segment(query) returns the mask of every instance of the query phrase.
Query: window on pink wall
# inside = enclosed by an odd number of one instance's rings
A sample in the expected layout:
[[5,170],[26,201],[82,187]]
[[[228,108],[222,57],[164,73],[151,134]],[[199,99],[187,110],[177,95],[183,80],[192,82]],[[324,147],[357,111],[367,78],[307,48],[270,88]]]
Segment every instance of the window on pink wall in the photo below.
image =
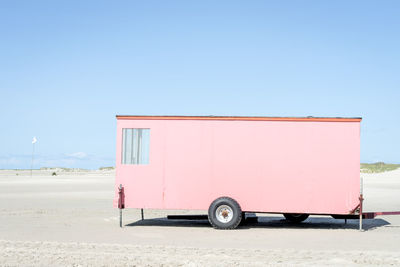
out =
[[150,129],[138,128],[123,128],[122,141],[122,164],[149,164],[149,159],[150,137]]

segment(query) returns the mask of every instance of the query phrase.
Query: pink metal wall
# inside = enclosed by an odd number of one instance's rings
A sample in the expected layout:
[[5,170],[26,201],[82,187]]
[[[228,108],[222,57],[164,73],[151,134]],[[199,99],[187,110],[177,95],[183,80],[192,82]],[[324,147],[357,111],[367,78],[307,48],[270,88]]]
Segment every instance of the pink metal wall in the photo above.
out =
[[[223,196],[228,196],[237,200],[244,211],[252,211],[286,213],[337,214],[347,214],[358,205],[360,166],[359,156],[360,150],[360,122],[281,121],[168,120],[140,120],[118,119],[117,124],[116,189],[114,206],[117,205],[118,189],[119,183],[125,187],[125,207],[130,208],[178,209],[197,209],[206,210],[214,199]],[[150,165],[121,165],[122,143],[122,128],[150,128]]]

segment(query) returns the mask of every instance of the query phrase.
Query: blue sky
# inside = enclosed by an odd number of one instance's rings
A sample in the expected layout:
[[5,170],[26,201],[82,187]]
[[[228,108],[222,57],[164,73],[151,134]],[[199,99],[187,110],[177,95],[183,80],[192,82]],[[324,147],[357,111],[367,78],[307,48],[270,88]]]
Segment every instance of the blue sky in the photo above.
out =
[[0,122],[0,168],[30,168],[31,142],[33,136],[37,137],[35,167],[54,166],[92,168],[115,165],[115,114],[184,115],[325,116],[362,116],[361,162],[381,161],[399,163],[400,109],[400,1],[392,1],[1,1],[0,6]]

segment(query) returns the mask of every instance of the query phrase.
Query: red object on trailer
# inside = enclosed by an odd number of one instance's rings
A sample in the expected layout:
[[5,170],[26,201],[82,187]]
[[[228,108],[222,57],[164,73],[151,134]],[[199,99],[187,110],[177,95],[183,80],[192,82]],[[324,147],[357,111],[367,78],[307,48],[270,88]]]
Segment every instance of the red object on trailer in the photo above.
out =
[[124,209],[125,207],[125,198],[124,187],[121,186],[123,185],[120,185],[118,193],[119,194],[118,203],[118,208],[120,209]]

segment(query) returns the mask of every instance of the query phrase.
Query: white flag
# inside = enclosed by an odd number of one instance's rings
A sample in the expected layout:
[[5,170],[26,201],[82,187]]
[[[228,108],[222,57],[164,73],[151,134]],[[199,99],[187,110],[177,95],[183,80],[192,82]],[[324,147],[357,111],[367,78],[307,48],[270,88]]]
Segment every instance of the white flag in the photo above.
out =
[[37,141],[36,137],[33,137],[32,144],[35,144]]

